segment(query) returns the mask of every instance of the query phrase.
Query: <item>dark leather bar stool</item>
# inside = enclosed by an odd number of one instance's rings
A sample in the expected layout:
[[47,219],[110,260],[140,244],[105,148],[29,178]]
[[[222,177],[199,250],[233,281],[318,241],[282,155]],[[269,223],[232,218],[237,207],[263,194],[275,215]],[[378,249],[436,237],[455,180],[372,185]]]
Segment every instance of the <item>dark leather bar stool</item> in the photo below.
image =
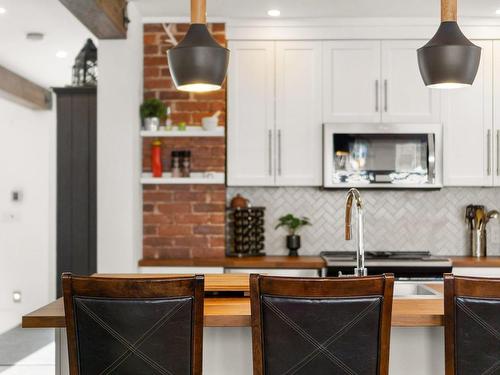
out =
[[121,278],[81,277],[63,274],[62,278],[68,343],[70,375],[118,374],[123,375],[153,374],[176,375],[181,374],[200,375],[202,370],[203,301],[204,297],[204,276],[165,278]]
[[446,375],[500,375],[500,279],[467,277],[462,277],[445,274],[444,279],[445,307],[445,349]]
[[328,375],[343,374],[388,375],[391,319],[394,279],[392,275],[373,276],[357,278],[303,278],[271,277],[251,275],[251,297],[254,375],[282,375],[286,374],[305,375]]

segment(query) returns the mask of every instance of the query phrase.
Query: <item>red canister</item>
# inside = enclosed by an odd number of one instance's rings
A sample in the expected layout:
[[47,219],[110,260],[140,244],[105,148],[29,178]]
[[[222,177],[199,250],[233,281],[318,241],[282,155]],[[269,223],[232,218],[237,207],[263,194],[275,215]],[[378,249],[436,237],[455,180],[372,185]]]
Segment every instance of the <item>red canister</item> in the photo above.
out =
[[151,147],[151,164],[153,177],[162,177],[162,171],[161,150],[161,142],[160,140],[156,140],[152,142]]

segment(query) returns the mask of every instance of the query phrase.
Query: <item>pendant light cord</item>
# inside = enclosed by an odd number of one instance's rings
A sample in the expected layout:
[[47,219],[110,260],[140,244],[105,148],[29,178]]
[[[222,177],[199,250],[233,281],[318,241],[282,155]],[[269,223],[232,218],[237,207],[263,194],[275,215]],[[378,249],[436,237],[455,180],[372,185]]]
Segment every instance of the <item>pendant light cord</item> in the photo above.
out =
[[191,0],[191,23],[196,24],[206,24],[206,0]]
[[456,22],[457,20],[457,0],[441,0],[441,22]]

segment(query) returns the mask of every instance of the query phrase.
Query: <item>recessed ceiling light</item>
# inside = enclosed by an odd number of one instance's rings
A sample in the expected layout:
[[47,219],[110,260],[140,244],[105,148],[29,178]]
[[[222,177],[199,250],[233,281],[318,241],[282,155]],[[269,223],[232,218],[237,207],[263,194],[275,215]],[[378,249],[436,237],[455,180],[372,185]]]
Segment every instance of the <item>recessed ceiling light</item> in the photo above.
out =
[[276,9],[270,9],[272,10],[268,10],[267,14],[272,17],[279,17],[281,13],[280,10]]
[[63,59],[61,58],[66,58],[67,56],[67,52],[65,51],[60,50],[60,52],[59,50],[56,54],[56,57],[60,58]]
[[497,15],[500,15],[500,9],[497,9],[496,12]]
[[7,11],[5,8],[1,7],[0,8],[0,14],[5,14]]

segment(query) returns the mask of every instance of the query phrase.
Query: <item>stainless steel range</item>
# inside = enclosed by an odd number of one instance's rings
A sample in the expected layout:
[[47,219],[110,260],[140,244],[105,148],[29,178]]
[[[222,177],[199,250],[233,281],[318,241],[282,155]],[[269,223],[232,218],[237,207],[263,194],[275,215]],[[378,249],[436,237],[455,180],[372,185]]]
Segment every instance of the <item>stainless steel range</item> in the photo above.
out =
[[[426,251],[365,251],[365,264],[369,275],[385,273],[393,273],[398,280],[441,280],[444,273],[452,272],[452,265],[451,260],[445,257],[440,257],[432,256],[430,252]],[[327,265],[327,276],[338,276],[339,272],[344,275],[351,274],[354,266],[356,268],[356,252],[344,251],[326,251],[321,253],[321,256],[325,261]]]

